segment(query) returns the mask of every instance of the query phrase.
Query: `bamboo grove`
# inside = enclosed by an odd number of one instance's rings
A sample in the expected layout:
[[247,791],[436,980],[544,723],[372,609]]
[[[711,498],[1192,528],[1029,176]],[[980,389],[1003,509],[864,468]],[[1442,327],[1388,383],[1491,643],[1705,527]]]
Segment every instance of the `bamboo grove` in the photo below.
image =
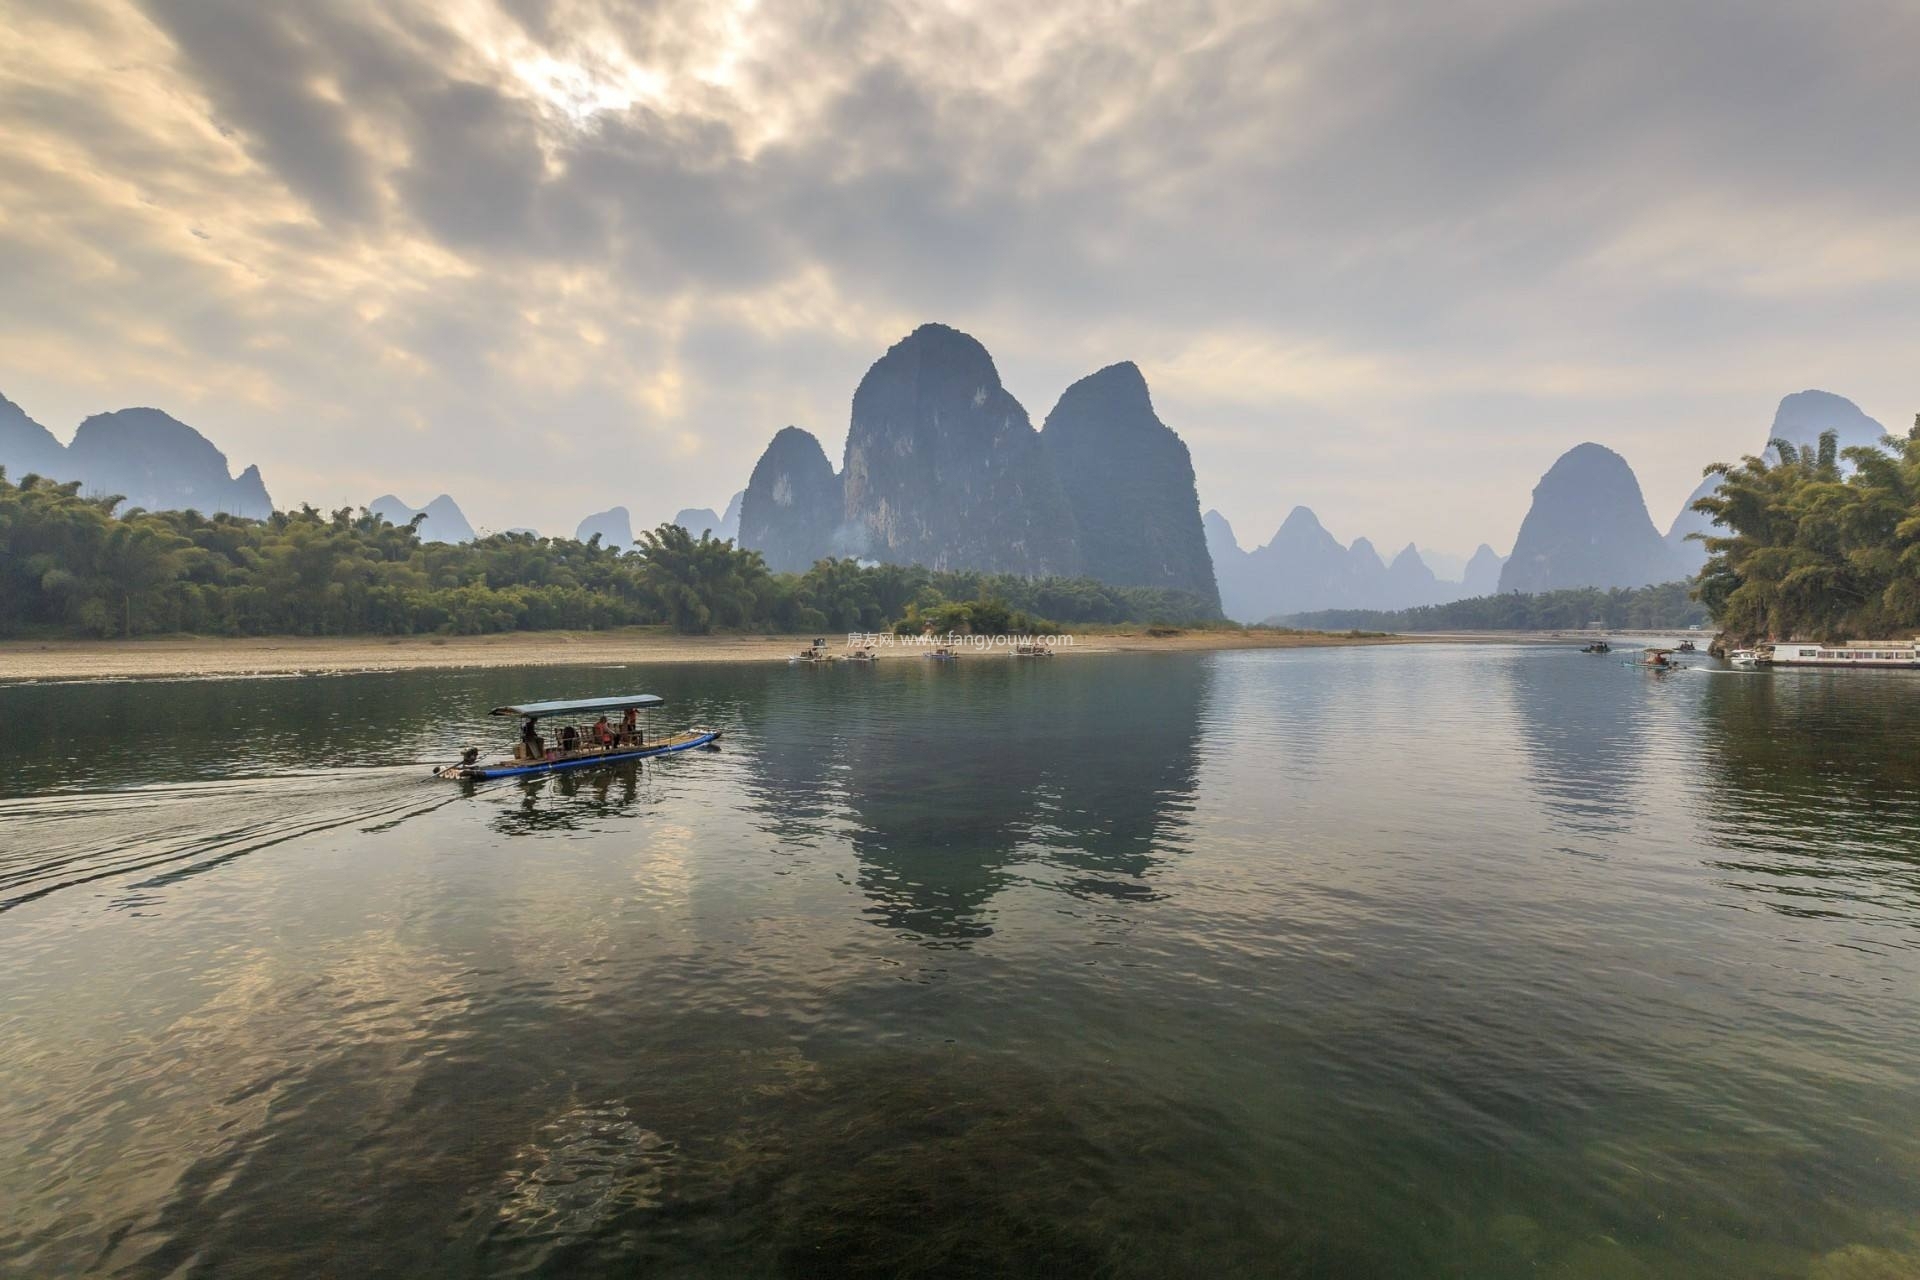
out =
[[[1112,587],[1085,579],[1026,579],[839,560],[820,562],[804,575],[772,575],[759,554],[668,524],[642,534],[635,549],[509,532],[458,545],[422,542],[415,523],[397,526],[363,510],[301,508],[258,521],[224,515],[116,509],[120,498],[81,495],[79,485],[25,475],[17,485],[0,472],[0,633],[107,637],[167,633],[246,635],[474,634],[514,630],[589,629],[652,624],[683,632],[881,630],[908,616],[973,616],[981,626],[1004,620],[1043,630],[1040,618],[1086,623],[1205,620],[1209,607],[1182,593]],[[954,601],[978,606],[955,612]]]
[[1722,479],[1715,493],[1695,503],[1695,509],[1714,518],[1717,527],[1703,539],[1710,554],[1695,591],[1730,639],[1743,643],[1771,638],[1835,641],[1857,638],[1902,638],[1920,634],[1920,419],[1919,415],[1906,438],[1887,437],[1880,448],[1838,448],[1835,432],[1824,433],[1815,447],[1772,440],[1768,454],[1708,468]]

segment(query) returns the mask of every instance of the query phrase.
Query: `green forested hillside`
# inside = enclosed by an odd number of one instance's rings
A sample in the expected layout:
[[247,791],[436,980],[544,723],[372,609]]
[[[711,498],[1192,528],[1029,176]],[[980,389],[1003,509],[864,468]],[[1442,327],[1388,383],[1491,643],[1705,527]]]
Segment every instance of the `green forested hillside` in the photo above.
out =
[[397,526],[361,510],[279,512],[264,521],[181,512],[114,511],[117,497],[82,498],[78,485],[28,476],[15,485],[0,471],[0,633],[118,636],[161,633],[330,635],[488,632],[662,624],[690,633],[718,630],[882,630],[909,612],[931,615],[952,602],[980,602],[1042,618],[1081,623],[1189,621],[1216,616],[1205,602],[1176,592],[1111,587],[1084,579],[1039,579],[822,560],[805,574],[771,574],[759,554],[667,524],[642,535],[640,545],[626,554],[593,543],[506,533],[459,545],[421,543],[414,525]]

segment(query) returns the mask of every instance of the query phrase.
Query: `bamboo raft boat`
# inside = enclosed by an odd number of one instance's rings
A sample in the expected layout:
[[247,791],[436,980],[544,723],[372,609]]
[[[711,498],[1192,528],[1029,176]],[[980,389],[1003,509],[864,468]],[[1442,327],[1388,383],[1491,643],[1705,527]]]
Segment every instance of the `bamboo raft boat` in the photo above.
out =
[[[462,781],[480,781],[609,766],[711,745],[723,735],[721,730],[696,725],[668,737],[649,740],[638,725],[636,713],[662,705],[665,700],[657,695],[641,694],[618,697],[533,703],[493,708],[489,714],[496,717],[518,717],[522,721],[520,738],[511,758],[481,764],[478,748],[469,748],[459,762],[434,770],[437,777]],[[594,715],[599,721],[585,731],[573,723],[563,727],[550,743],[538,733],[542,719]],[[606,716],[618,712],[623,718],[619,726],[606,723]]]

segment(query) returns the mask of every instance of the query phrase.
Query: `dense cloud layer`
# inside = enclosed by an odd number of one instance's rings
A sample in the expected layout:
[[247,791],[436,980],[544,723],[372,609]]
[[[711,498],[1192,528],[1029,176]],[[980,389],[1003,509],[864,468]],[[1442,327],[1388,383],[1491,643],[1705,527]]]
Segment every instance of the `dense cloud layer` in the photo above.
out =
[[1920,106],[1920,8],[1888,3],[1288,3],[1019,4],[580,2],[258,4],[245,0],[15,0],[0,18],[0,391],[62,433],[91,411],[151,402],[203,428],[232,456],[259,459],[279,498],[338,503],[385,491],[454,493],[479,525],[570,529],[583,513],[622,502],[643,522],[735,492],[773,429],[797,421],[838,451],[853,387],[878,353],[923,320],[947,320],[986,341],[1017,397],[1040,406],[1092,369],[1132,358],[1191,447],[1203,499],[1262,537],[1296,501],[1388,545],[1508,545],[1539,474],[1571,443],[1595,438],[1629,457],[1663,525],[1707,461],[1747,449],[1782,393],[1826,385],[1889,423],[1908,420],[1920,265],[1920,169],[1907,156]]

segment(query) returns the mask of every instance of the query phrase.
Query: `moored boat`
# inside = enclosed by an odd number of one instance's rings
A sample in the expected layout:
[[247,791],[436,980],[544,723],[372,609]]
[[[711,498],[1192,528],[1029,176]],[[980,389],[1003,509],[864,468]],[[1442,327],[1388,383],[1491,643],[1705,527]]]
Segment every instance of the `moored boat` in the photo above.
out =
[[958,656],[951,648],[941,647],[933,650],[926,655],[929,660],[944,662],[958,661]]
[[1759,651],[1754,649],[1737,649],[1729,652],[1727,659],[1730,664],[1737,668],[1756,668],[1767,663],[1768,659]]
[[1766,661],[1773,666],[1805,666],[1868,669],[1920,669],[1920,641],[1855,640],[1831,645],[1797,642],[1776,642],[1769,646]]
[[836,660],[835,656],[828,651],[824,638],[815,638],[810,646],[789,657],[788,662],[792,664],[830,664]]
[[[436,770],[436,776],[460,781],[479,781],[612,765],[711,745],[723,735],[719,729],[695,726],[665,738],[649,740],[638,724],[638,713],[665,703],[657,694],[522,704],[491,709],[490,716],[521,718],[521,734],[511,758],[482,765],[477,748],[469,748],[458,763]],[[551,743],[538,732],[541,720],[590,716],[598,717],[586,730],[570,722],[555,734]],[[619,713],[622,718],[618,727],[608,722],[607,717]]]

